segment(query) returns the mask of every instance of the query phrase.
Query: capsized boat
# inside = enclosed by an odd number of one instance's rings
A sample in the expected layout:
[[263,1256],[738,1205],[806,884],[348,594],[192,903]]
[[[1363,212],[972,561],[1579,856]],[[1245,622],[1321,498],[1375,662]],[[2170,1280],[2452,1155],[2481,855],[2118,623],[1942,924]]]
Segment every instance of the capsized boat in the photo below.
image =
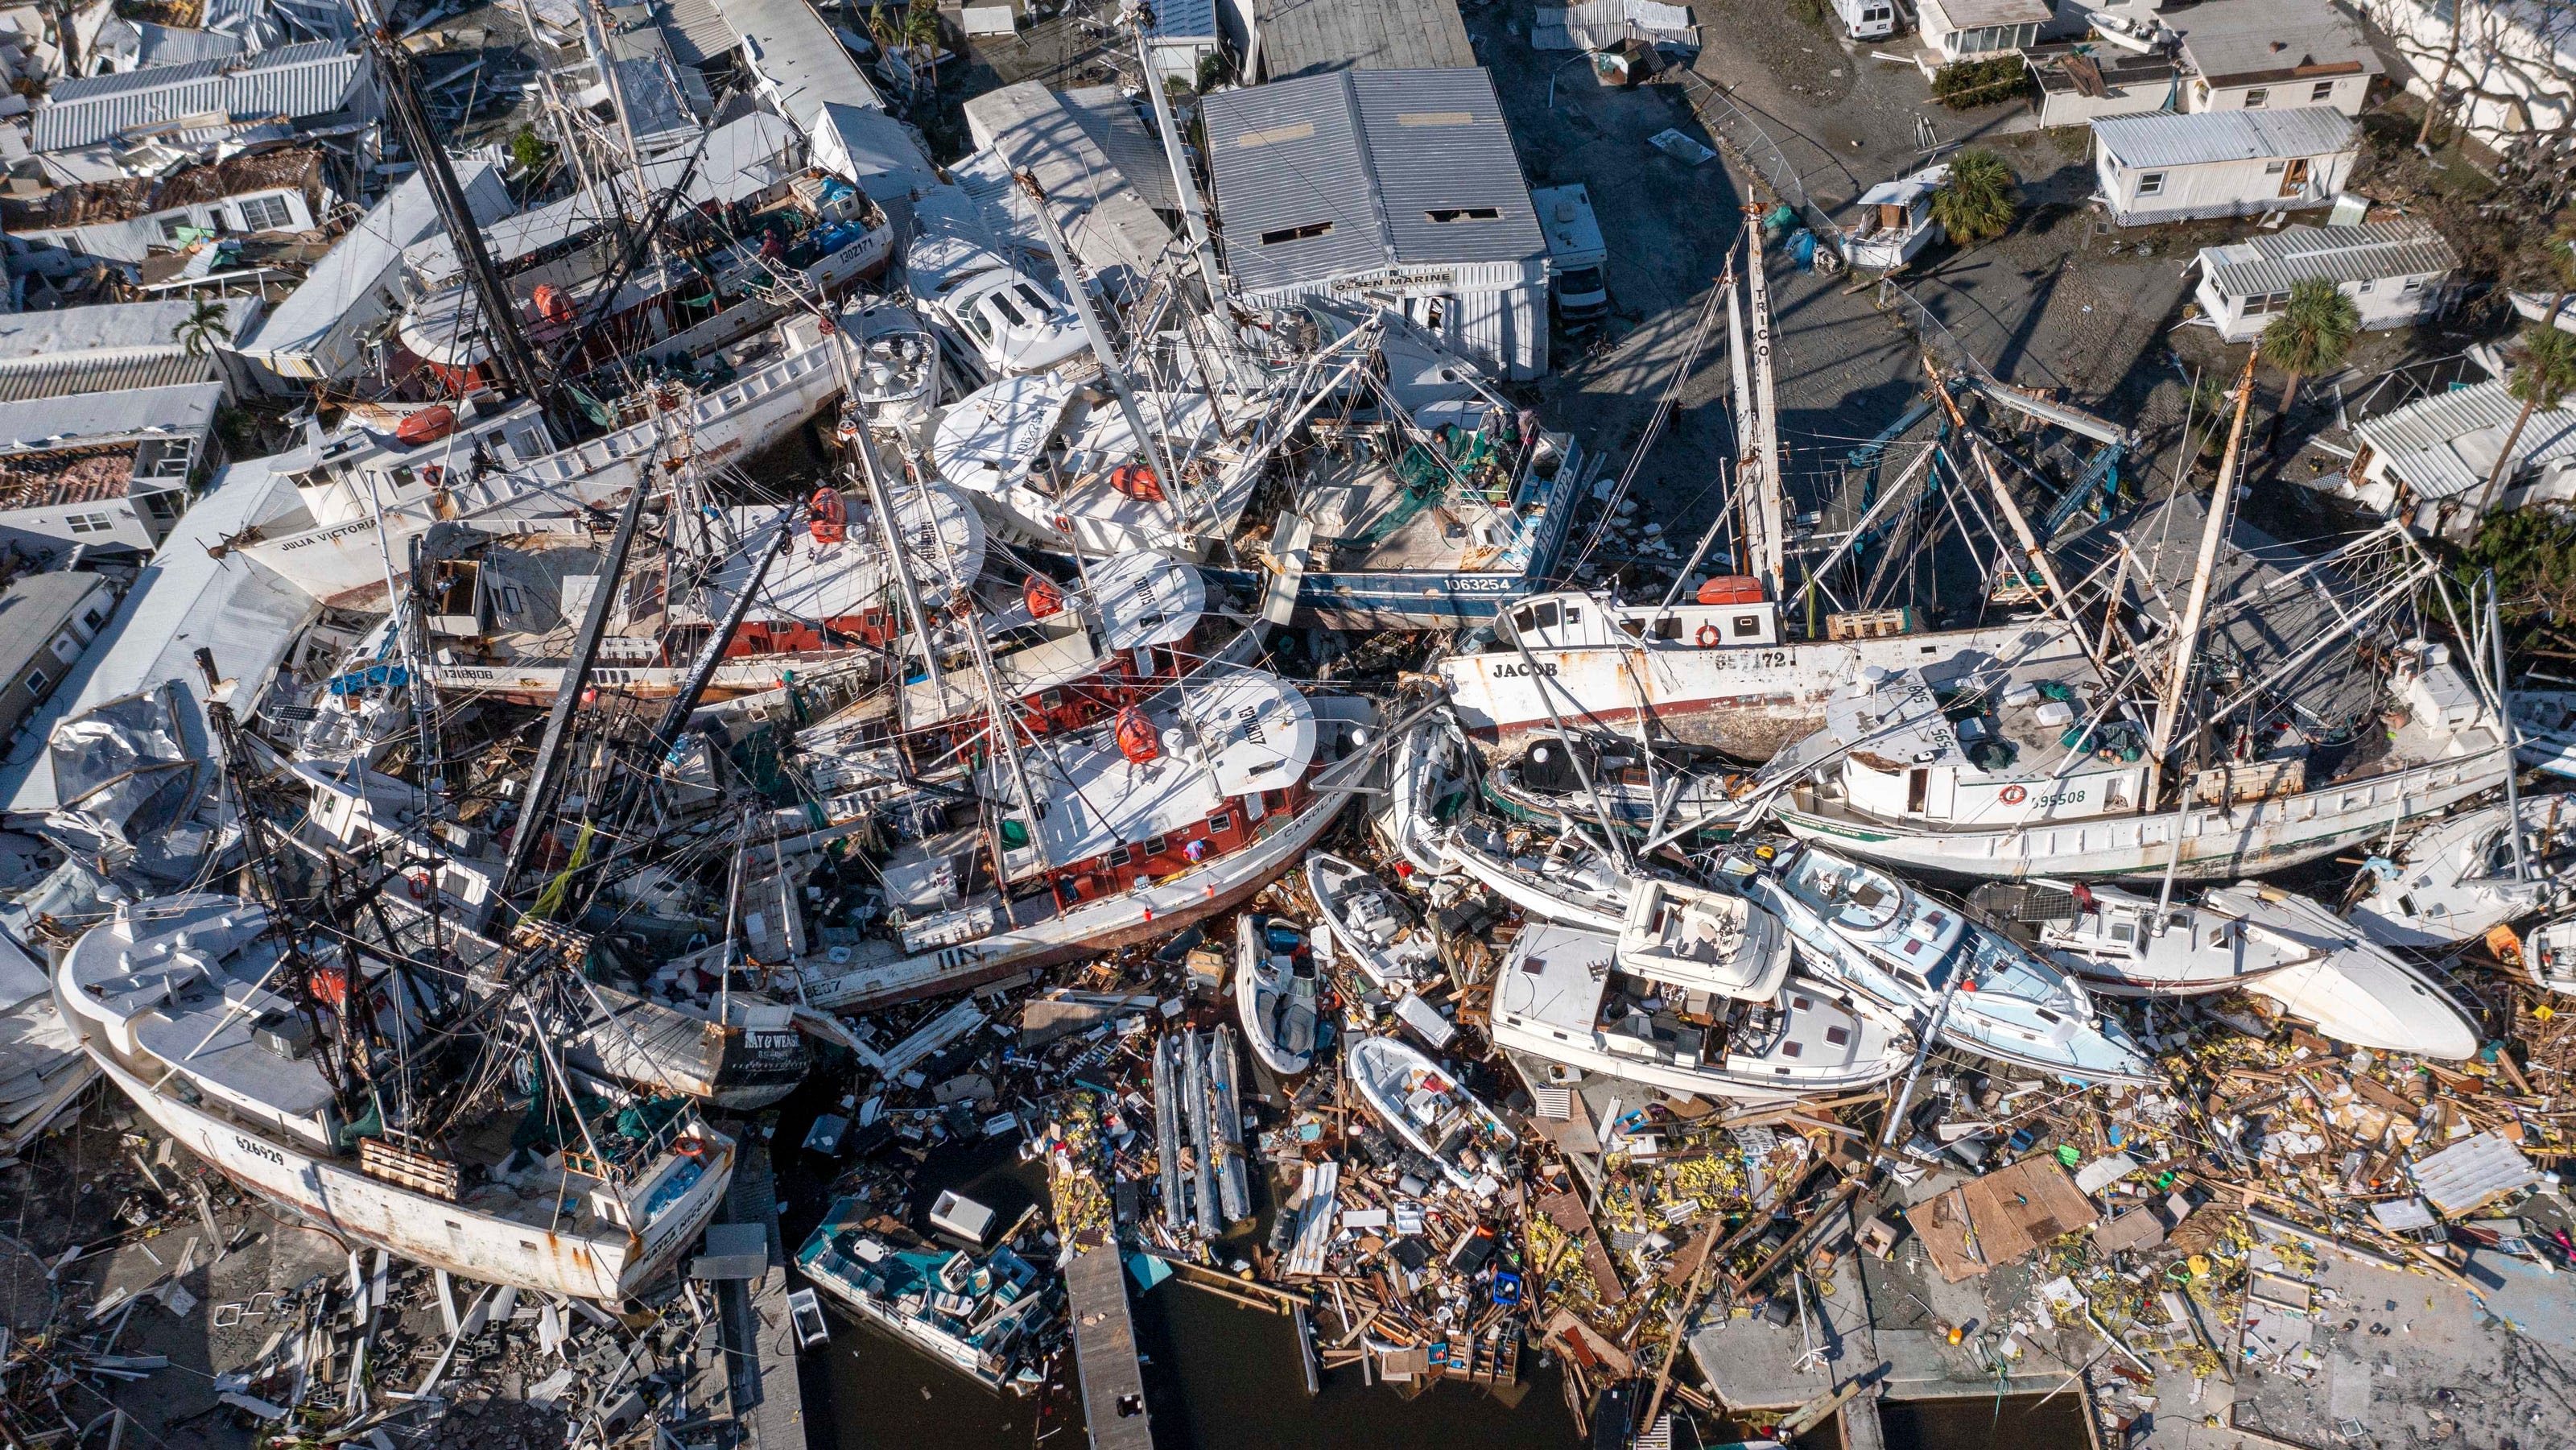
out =
[[1496,1192],[1516,1171],[1517,1135],[1449,1072],[1412,1047],[1386,1036],[1354,1035],[1346,1039],[1344,1065],[1351,1084],[1372,1115],[1416,1151],[1433,1161],[1445,1178],[1461,1189],[1481,1194]]
[[1775,999],[1792,966],[1792,944],[1780,919],[1743,896],[1649,878],[1635,883],[1616,943],[1620,969],[1632,975],[1693,991],[1757,1002]]
[[1039,1271],[1004,1245],[978,1257],[961,1250],[905,1249],[863,1227],[878,1211],[859,1197],[839,1198],[796,1254],[797,1269],[835,1305],[893,1334],[990,1390],[1030,1391],[1018,1371],[1041,1350],[1040,1337],[1054,1318]]
[[1968,1051],[2084,1082],[2158,1083],[2164,1077],[2117,1023],[2097,1019],[2093,1002],[2069,976],[1955,906],[1930,900],[1883,873],[1813,846],[1791,848],[1767,864],[1748,854],[1729,857],[1727,878],[1779,915],[1819,976],[1844,983],[1897,1012],[1913,1031],[1927,1030],[1940,998],[1950,998],[1939,1028],[1943,1040]]
[[1435,941],[1411,905],[1374,875],[1339,856],[1318,851],[1307,858],[1304,877],[1320,914],[1316,930],[1318,945],[1348,959],[1375,987],[1390,994],[1416,990],[1438,974],[1440,965]]
[[635,1296],[667,1274],[720,1208],[735,1164],[735,1145],[676,1099],[640,1099],[572,1127],[560,1106],[553,1150],[514,1147],[503,1103],[495,1098],[454,1129],[415,1131],[398,1119],[411,1094],[364,1093],[335,1075],[353,1023],[383,1041],[400,1025],[416,1046],[404,1071],[498,1085],[511,1075],[491,1055],[535,1067],[539,1093],[571,1094],[545,1036],[517,1034],[515,1015],[487,1034],[437,1033],[419,1015],[418,982],[393,983],[379,970],[352,984],[340,950],[309,952],[261,906],[207,892],[126,904],[64,954],[53,979],[65,1018],[102,1071],[161,1129],[253,1195],[297,1213],[341,1237],[466,1277],[616,1304]]
[[2520,799],[2521,842],[2518,849],[2508,828],[2513,818],[2504,802],[2494,802],[2426,826],[2403,843],[2394,862],[2376,855],[2369,860],[2364,892],[2345,911],[2346,918],[2377,941],[2402,948],[2441,949],[2481,936],[2492,928],[2564,904],[2569,893],[2564,878],[2565,857],[2576,850],[2576,812],[2569,796],[2553,794]]
[[1782,970],[1759,996],[1682,987],[1632,975],[1623,943],[1604,934],[1552,923],[1531,923],[1521,934],[1496,982],[1492,1021],[1495,1044],[1523,1054],[1679,1093],[1764,1102],[1862,1088],[1888,1079],[1908,1066],[1915,1042],[1893,1013],[1848,989]]
[[1249,912],[1237,920],[1236,998],[1248,1045],[1263,1064],[1283,1077],[1300,1075],[1311,1068],[1319,1031],[1319,976],[1307,935],[1282,919]]

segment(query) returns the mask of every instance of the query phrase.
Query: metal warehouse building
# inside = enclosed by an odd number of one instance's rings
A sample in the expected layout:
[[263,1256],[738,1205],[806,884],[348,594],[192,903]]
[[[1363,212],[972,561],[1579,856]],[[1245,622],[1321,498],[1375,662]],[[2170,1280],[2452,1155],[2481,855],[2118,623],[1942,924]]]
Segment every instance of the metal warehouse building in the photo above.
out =
[[1548,371],[1547,249],[1489,74],[1481,69],[1409,69],[1313,75],[1209,96],[1203,105],[1226,271],[1237,294],[1253,304],[1319,296],[1393,304],[1459,351],[1516,380]]

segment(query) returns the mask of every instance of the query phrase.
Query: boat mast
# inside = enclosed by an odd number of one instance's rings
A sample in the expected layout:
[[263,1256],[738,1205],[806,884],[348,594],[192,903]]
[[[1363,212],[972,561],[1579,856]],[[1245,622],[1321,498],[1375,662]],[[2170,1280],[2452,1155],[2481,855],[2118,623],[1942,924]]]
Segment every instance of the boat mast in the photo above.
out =
[[1186,530],[1188,526],[1181,504],[1183,488],[1166,455],[1159,436],[1148,429],[1136,401],[1131,384],[1070,255],[1069,248],[1052,215],[1046,194],[1032,171],[1020,167],[1013,175],[1030,201],[1064,289],[1085,330],[1105,379],[1109,382],[1139,448],[1150,461],[1167,490],[1166,500],[1175,528]]
[[2220,545],[2227,533],[2236,471],[2239,463],[2252,392],[2253,376],[2261,345],[2259,337],[2250,350],[2236,389],[2235,408],[2226,448],[2207,510],[2190,589],[2172,647],[2171,661],[2164,679],[2152,730],[2150,758],[2160,770],[2173,744],[2195,658]]
[[539,364],[520,325],[514,299],[503,283],[488,246],[420,96],[409,54],[375,12],[375,0],[355,0],[391,115],[413,155],[476,296],[493,349],[493,359],[508,389],[537,402],[558,446],[573,440],[580,433],[576,418]]
[[1136,48],[1167,163],[1172,171],[1194,257],[1212,306],[1223,307],[1226,293],[1207,220],[1206,209],[1177,133],[1169,101],[1151,56],[1145,29],[1154,23],[1154,13],[1150,7],[1138,13],[1135,35]]
[[2076,643],[2083,648],[2105,685],[2113,680],[2083,621],[2076,614],[2071,596],[1981,440],[1969,431],[1967,420],[1941,376],[1937,365],[1927,350],[1922,358],[1930,383],[1953,428],[1979,466],[1991,494],[2024,553],[2029,571],[2037,573],[2044,586],[2044,601],[2072,630]]
[[[930,617],[924,604],[894,518],[891,501],[882,481],[865,421],[862,417],[847,449],[855,459],[878,524],[879,540],[921,644],[925,666],[936,697],[945,706],[947,688]],[[941,527],[936,507],[926,491],[919,496],[930,506],[930,527],[935,537]],[[835,332],[836,347],[843,333]]]
[[529,775],[518,821],[497,893],[506,898],[525,869],[538,838],[543,834],[551,797],[562,784],[562,762],[569,739],[571,717],[582,696],[603,637],[648,493],[647,481],[661,450],[657,443],[640,468],[602,566]]
[[1755,470],[1745,509],[1748,526],[1746,552],[1770,599],[1784,601],[1785,496],[1776,423],[1776,398],[1772,365],[1773,337],[1759,217],[1748,226],[1748,260],[1746,276],[1751,324],[1750,346],[1752,438],[1755,448]]

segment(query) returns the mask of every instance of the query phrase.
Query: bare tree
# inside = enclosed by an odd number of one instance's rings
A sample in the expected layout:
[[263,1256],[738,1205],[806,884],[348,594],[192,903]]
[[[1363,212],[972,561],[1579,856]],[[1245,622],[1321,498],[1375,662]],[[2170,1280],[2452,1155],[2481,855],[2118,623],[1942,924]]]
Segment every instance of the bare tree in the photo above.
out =
[[2444,53],[2442,65],[2426,102],[2423,118],[2415,144],[2418,151],[2426,151],[2431,133],[2442,108],[2442,95],[2447,87],[2461,47],[2463,22],[2469,0],[2450,0],[2452,11],[2448,43]]

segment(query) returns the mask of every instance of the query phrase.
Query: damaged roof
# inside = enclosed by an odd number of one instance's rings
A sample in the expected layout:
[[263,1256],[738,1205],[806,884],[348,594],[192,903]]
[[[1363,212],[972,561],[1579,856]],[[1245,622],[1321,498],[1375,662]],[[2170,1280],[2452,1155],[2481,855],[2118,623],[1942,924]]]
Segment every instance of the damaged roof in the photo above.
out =
[[216,57],[176,66],[58,82],[30,120],[30,149],[41,152],[67,150],[97,144],[134,129],[215,111],[240,119],[319,116],[341,109],[364,82],[364,59],[336,41],[314,41],[239,57]]
[[2287,290],[2296,282],[2314,279],[2340,283],[2447,273],[2460,265],[2460,257],[2438,231],[2418,219],[2347,226],[2291,226],[2274,233],[2258,233],[2246,241],[2200,250],[2201,265],[2222,293],[2239,297]]
[[[2502,381],[2493,380],[2430,396],[2354,426],[2361,443],[2385,459],[2388,471],[2421,498],[2438,499],[2461,495],[2484,485],[2523,406]],[[2576,459],[2576,403],[2565,403],[2554,409],[2534,412],[2515,443],[2516,470]]]

